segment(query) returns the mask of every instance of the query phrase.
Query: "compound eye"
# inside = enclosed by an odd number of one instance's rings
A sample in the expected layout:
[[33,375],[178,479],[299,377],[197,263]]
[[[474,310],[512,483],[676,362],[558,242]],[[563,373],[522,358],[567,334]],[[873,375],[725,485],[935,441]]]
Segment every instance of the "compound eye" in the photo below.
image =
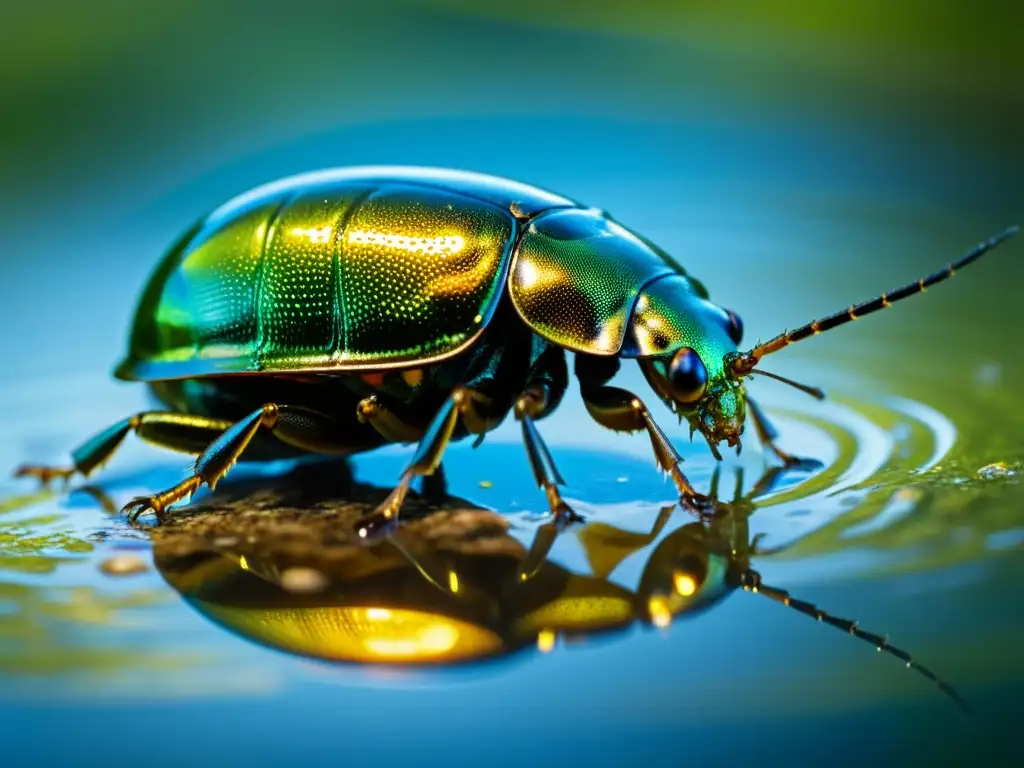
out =
[[726,310],[728,318],[727,332],[732,341],[739,346],[742,339],[743,333],[743,323],[741,318],[734,312],[730,310]]
[[681,348],[673,357],[668,370],[668,380],[674,395],[679,402],[686,403],[693,403],[699,400],[705,392],[708,381],[708,376],[706,368],[696,351],[691,348]]

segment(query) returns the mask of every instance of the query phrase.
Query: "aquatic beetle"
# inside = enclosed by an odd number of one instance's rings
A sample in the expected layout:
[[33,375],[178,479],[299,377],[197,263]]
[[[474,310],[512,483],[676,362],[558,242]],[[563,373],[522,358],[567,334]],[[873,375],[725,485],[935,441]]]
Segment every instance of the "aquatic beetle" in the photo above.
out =
[[[672,527],[675,505],[663,506],[649,531],[625,529],[599,521],[578,529],[577,537],[588,567],[571,568],[548,557],[557,526],[553,521],[540,526],[528,551],[496,513],[453,498],[398,530],[388,546],[368,550],[353,543],[354,536],[324,544],[324,532],[337,524],[302,516],[306,527],[297,529],[291,503],[282,500],[279,524],[293,533],[285,543],[275,534],[273,502],[257,527],[232,513],[245,500],[211,501],[181,527],[173,521],[154,533],[154,560],[161,575],[194,608],[215,623],[257,643],[294,654],[345,663],[385,665],[448,665],[510,655],[532,647],[549,652],[560,642],[627,630],[639,624],[665,629],[674,621],[702,613],[740,590],[761,595],[890,653],[931,681],[966,711],[968,706],[949,684],[884,638],[766,584],[750,563],[754,557],[780,551],[763,547],[748,525],[760,496],[773,490],[785,469],[774,466],[743,496],[743,470],[737,470],[733,500],[720,503],[718,515]],[[350,487],[343,498],[374,499],[388,491]],[[622,564],[644,552],[640,576],[623,576]],[[720,475],[715,470],[709,493],[717,501]],[[302,480],[316,488],[317,474],[303,473]],[[284,476],[279,483],[294,488],[295,479]],[[335,470],[323,466],[320,476]]]
[[623,359],[636,359],[655,394],[705,438],[717,459],[719,442],[739,448],[748,410],[761,441],[785,462],[794,460],[775,445],[776,432],[744,388],[751,373],[774,377],[822,398],[823,393],[757,369],[763,357],[797,341],[886,307],[945,279],[1016,231],[1008,229],[926,278],[740,351],[743,325],[738,315],[712,302],[705,287],[662,249],[601,211],[526,184],[480,174],[427,168],[359,167],[312,172],[264,185],[229,201],[195,224],[170,250],[151,277],[137,308],[127,356],[114,373],[119,379],[145,382],[163,407],[124,419],[74,449],[70,468],[24,466],[17,473],[43,479],[87,475],[108,459],[129,432],[164,447],[199,455],[191,475],[176,486],[125,505],[131,520],[150,510],[159,518],[168,507],[206,484],[212,489],[236,461],[325,453],[352,454],[390,443],[417,443],[415,454],[391,495],[359,527],[364,538],[392,529],[412,479],[436,472],[449,441],[472,435],[479,441],[511,411],[519,422],[532,471],[556,520],[575,519],[557,487],[564,482],[534,423],[557,408],[568,384],[565,352],[575,352],[575,374],[589,414],[605,428],[648,433],[657,460],[687,503],[706,504],[679,468],[682,460],[640,396],[608,385]]

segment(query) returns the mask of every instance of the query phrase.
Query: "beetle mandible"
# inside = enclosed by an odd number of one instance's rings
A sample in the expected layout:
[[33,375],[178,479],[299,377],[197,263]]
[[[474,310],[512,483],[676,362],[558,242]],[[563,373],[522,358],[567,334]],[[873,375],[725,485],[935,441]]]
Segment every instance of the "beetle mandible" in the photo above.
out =
[[48,479],[89,474],[110,457],[129,432],[158,445],[198,455],[191,475],[176,486],[124,506],[131,521],[148,511],[161,519],[168,506],[195,493],[204,483],[212,489],[235,462],[327,453],[349,455],[391,443],[418,443],[414,455],[392,493],[357,528],[364,539],[392,529],[413,478],[435,474],[449,441],[472,435],[479,441],[511,412],[519,422],[533,475],[557,521],[577,519],[557,488],[564,482],[534,422],[556,409],[569,383],[565,352],[575,353],[575,373],[588,413],[607,429],[648,433],[658,465],[672,478],[684,503],[707,505],[681,471],[681,458],[641,397],[608,384],[624,359],[635,359],[655,394],[705,438],[717,460],[720,442],[738,448],[748,415],[765,446],[787,464],[796,460],[775,445],[776,431],[744,388],[751,374],[772,376],[820,398],[825,394],[758,369],[763,357],[793,343],[891,305],[949,277],[1018,230],[1012,226],[932,275],[740,351],[743,329],[739,315],[712,302],[705,287],[663,250],[601,211],[526,184],[481,174],[439,169],[384,166],[332,169],[281,179],[236,197],[202,219],[175,243],[150,278],[136,312],[127,356],[114,373],[119,379],[145,382],[164,409],[133,414],[74,449],[71,467],[23,466],[15,473]]

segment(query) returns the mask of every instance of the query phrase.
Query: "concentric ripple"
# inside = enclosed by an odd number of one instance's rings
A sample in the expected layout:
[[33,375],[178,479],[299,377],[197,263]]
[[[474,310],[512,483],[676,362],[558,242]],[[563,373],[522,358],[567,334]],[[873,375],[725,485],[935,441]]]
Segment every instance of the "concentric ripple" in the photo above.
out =
[[913,511],[916,494],[900,486],[938,466],[956,441],[956,426],[943,414],[923,404],[903,398],[892,397],[871,401],[841,397],[806,411],[774,410],[787,450],[823,462],[823,468],[795,483],[771,492],[757,500],[757,506],[766,511],[772,508],[771,541],[777,545],[788,544],[827,524],[835,524],[848,537],[887,527]]

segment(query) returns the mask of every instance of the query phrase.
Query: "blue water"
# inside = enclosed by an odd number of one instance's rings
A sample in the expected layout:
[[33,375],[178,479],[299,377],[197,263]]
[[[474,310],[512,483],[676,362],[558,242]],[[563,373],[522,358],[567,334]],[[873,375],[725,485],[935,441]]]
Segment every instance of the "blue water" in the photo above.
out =
[[[1022,367],[1012,339],[1023,329],[1021,245],[1014,242],[952,282],[903,307],[780,354],[774,371],[826,387],[833,399],[820,405],[767,381],[756,390],[783,432],[782,447],[822,462],[821,469],[787,474],[749,517],[750,533],[775,552],[752,560],[764,581],[888,638],[952,684],[977,714],[971,720],[932,684],[867,644],[741,589],[701,612],[681,614],[665,631],[637,622],[620,631],[459,667],[412,671],[329,664],[291,656],[219,627],[195,611],[155,570],[149,539],[81,491],[24,499],[35,487],[10,479],[0,491],[0,765],[133,765],[326,763],[475,765],[886,764],[1006,763],[1016,745],[1024,680],[1021,536],[1022,421],[1018,398]],[[83,124],[83,144],[58,144],[4,215],[5,259],[0,263],[2,467],[63,459],[78,440],[144,406],[143,392],[109,380],[138,291],[162,250],[197,216],[239,191],[279,176],[332,165],[413,163],[472,169],[522,179],[603,208],[679,257],[723,305],[741,312],[750,339],[769,336],[930,271],[1021,215],[1020,162],[978,127],[914,121],[882,98],[860,116],[853,100],[838,112],[813,99],[774,100],[761,115],[743,88],[715,97],[725,81],[699,77],[702,53],[659,43],[530,28],[529,40],[546,54],[520,66],[531,78],[587,54],[532,102],[514,91],[460,96],[431,110],[424,78],[396,91],[413,99],[405,112],[375,91],[344,120],[304,89],[266,91],[266,122],[221,104],[176,144],[163,127],[123,141],[124,162],[96,171],[83,157],[94,140],[98,166],[118,156],[116,141]],[[572,392],[541,428],[567,480],[566,497],[591,522],[645,533],[674,494],[654,468],[645,439],[602,432]],[[542,520],[543,498],[533,487],[515,424],[505,424],[478,450],[456,445],[446,463],[452,494],[507,517],[511,536],[527,546]],[[187,460],[130,441],[96,480],[115,505],[180,480]],[[489,65],[478,73],[446,68],[451,91],[511,71],[486,56],[485,40],[523,57],[525,27],[459,18],[447,32]],[[706,448],[658,412],[698,489],[707,490],[715,466]],[[634,591],[651,551],[693,517],[677,508],[659,538],[625,558],[609,579]],[[391,449],[355,461],[356,478],[383,489],[395,480],[408,451]],[[619,77],[609,52],[678,74],[678,90]],[[574,574],[590,573],[578,527],[560,536],[549,558]],[[721,486],[730,491],[739,467],[749,489],[768,461],[750,439],[741,459],[727,456]],[[111,578],[99,564],[125,552],[143,558],[145,573]],[[1011,469],[1002,479],[986,480],[976,472],[996,461]],[[437,18],[424,12],[423,36],[443,39]],[[618,383],[645,391],[640,373],[629,369]],[[229,131],[201,138],[220,119],[240,134],[236,145]],[[63,150],[76,173],[54,174]],[[616,98],[600,99],[602,76]],[[996,107],[985,124],[1004,126]]]

